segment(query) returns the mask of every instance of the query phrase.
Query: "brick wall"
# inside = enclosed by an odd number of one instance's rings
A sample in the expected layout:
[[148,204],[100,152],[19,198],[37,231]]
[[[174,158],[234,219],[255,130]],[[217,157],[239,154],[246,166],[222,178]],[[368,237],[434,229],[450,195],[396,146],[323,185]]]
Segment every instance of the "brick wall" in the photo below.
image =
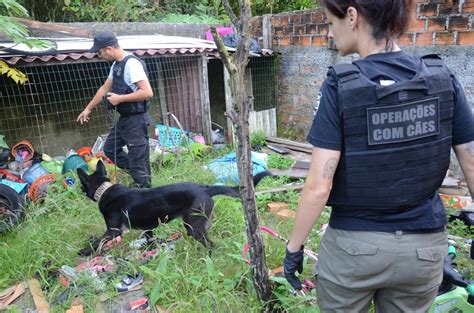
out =
[[[267,42],[273,50],[281,53],[281,65],[279,75],[279,103],[278,112],[279,124],[280,135],[287,135],[299,140],[304,140],[312,119],[313,107],[321,85],[325,78],[328,66],[338,63],[351,61],[358,56],[340,57],[337,52],[331,48],[332,42],[327,38],[328,26],[324,13],[322,9],[298,11],[254,18],[252,22],[255,37],[261,38],[263,42]],[[474,0],[418,0],[409,30],[399,41],[403,49],[416,54],[437,53],[441,55],[452,71],[456,74],[464,88],[469,102],[474,107]]]

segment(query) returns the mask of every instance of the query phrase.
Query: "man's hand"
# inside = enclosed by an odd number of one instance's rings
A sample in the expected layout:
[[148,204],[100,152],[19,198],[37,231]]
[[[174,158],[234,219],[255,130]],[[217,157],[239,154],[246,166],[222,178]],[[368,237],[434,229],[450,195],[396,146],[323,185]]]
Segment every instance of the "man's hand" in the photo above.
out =
[[76,121],[81,123],[81,125],[88,122],[89,120],[89,115],[91,112],[92,111],[87,108],[82,112],[81,112]]
[[300,281],[295,274],[296,272],[301,273],[303,272],[304,247],[305,246],[301,246],[300,250],[295,252],[290,252],[286,247],[286,254],[284,260],[284,275],[287,280],[295,290],[302,290],[302,285]]
[[120,95],[110,92],[107,93],[107,98],[110,104],[114,106],[116,106],[122,102],[121,99],[121,95]]

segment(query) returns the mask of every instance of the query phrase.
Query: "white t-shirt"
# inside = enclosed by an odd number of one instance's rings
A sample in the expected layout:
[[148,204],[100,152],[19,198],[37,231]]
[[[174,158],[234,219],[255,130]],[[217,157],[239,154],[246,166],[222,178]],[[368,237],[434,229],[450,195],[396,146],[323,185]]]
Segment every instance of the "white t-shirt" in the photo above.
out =
[[[136,85],[136,83],[142,80],[148,80],[148,79],[141,62],[135,58],[130,58],[127,62],[125,66],[124,73],[124,80],[127,85],[130,86],[133,91],[135,91],[139,88]],[[115,61],[111,67],[109,73],[108,78],[113,80],[113,69],[116,63]]]

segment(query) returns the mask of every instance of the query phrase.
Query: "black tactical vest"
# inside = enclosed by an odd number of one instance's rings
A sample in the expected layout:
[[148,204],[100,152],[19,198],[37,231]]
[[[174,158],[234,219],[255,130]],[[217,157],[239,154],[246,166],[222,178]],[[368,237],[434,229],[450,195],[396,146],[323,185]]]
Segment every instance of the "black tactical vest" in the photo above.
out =
[[334,181],[328,204],[343,209],[401,209],[413,207],[433,195],[442,182],[449,166],[452,135],[452,120],[455,94],[450,72],[439,57],[435,55],[427,55],[422,58],[421,66],[417,73],[411,80],[398,82],[388,86],[382,86],[368,80],[354,64],[343,64],[332,66],[338,82],[338,101],[343,120],[343,147],[339,164],[335,174]]
[[[129,54],[120,62],[116,61],[113,67],[113,75],[112,92],[120,95],[133,93],[133,90],[128,86],[124,80],[124,72],[126,63],[129,59],[134,58],[140,61],[148,77],[145,63],[134,55]],[[147,111],[149,105],[147,101],[142,101],[140,102],[132,102],[122,103],[116,106],[118,112],[122,115],[128,115],[144,113]]]

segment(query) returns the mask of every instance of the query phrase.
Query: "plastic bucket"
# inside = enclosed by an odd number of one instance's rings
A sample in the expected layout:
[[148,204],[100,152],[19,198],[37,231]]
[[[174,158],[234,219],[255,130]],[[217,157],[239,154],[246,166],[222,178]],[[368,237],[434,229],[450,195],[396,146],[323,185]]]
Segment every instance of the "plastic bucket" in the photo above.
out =
[[63,173],[65,173],[69,171],[75,171],[79,168],[81,168],[85,171],[88,171],[88,166],[85,160],[80,156],[76,154],[73,154],[68,157],[64,162],[63,167]]
[[56,181],[56,178],[54,174],[47,174],[40,177],[33,182],[30,187],[28,191],[28,195],[32,201],[35,201],[43,199],[46,196],[49,185],[50,185]]
[[92,148],[90,147],[85,146],[78,149],[76,151],[79,155],[87,161],[92,157]]
[[30,185],[37,179],[42,176],[49,173],[41,164],[42,163],[37,163],[35,164],[34,164],[26,170],[23,174],[23,179]]
[[17,161],[22,162],[26,162],[33,158],[35,150],[34,149],[30,141],[28,140],[23,140],[13,146],[11,150],[12,155],[14,156]]
[[97,164],[100,159],[101,161],[101,159],[97,157],[94,157],[90,158],[87,162],[88,166],[90,171],[94,172],[96,169]]

